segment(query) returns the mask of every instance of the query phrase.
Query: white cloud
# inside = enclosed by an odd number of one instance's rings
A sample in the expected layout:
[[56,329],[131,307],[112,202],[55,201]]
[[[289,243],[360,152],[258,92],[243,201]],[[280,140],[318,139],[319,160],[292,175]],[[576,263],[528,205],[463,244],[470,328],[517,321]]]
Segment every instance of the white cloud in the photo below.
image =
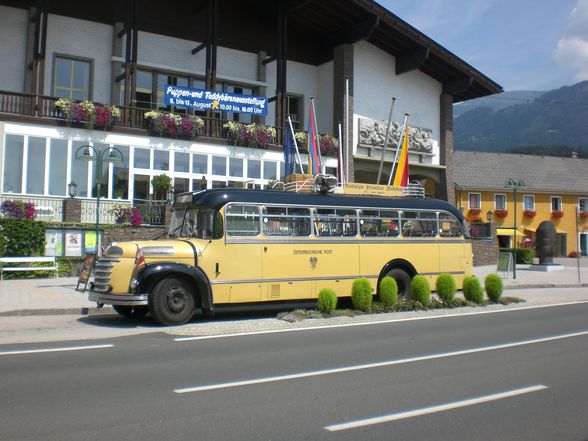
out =
[[576,71],[575,80],[580,81],[588,80],[588,0],[578,0],[576,7],[572,10],[566,33],[558,42],[557,46],[554,52],[554,56],[557,62],[564,66],[569,67]]

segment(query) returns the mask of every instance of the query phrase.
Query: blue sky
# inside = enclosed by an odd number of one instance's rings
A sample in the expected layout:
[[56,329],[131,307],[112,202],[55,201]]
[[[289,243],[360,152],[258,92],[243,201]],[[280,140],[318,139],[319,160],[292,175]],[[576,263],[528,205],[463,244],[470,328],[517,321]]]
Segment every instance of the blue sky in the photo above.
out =
[[498,83],[506,90],[550,90],[588,79],[588,0],[375,0],[383,6]]

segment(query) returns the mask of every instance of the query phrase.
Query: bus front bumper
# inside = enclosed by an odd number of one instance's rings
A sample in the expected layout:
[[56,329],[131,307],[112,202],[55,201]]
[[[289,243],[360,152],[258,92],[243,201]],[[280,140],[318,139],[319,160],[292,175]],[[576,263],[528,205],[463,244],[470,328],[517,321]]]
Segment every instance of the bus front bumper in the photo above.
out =
[[88,299],[99,304],[124,305],[148,305],[148,294],[132,294],[134,295],[120,294],[102,293],[90,291]]

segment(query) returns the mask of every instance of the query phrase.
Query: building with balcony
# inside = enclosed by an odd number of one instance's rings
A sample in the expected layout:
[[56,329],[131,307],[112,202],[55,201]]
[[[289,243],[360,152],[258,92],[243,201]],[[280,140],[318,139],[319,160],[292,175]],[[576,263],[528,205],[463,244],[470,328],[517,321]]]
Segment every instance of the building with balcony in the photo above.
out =
[[[456,151],[454,155],[455,161],[455,179],[456,205],[463,209],[464,215],[471,221],[486,221],[489,216],[496,224],[499,247],[512,247],[515,239],[519,247],[534,247],[536,228],[544,221],[551,221],[555,224],[557,235],[557,256],[567,256],[579,249],[582,256],[588,255],[588,160],[577,158],[543,157],[539,156]],[[515,207],[515,186],[516,188],[516,210]]]
[[[68,183],[77,183],[77,198],[82,200],[82,221],[91,222],[100,180],[104,208],[119,200],[139,205],[155,199],[152,177],[164,173],[172,178],[175,192],[227,186],[263,188],[284,178],[283,132],[288,114],[296,131],[306,131],[310,102],[315,98],[318,132],[337,136],[342,123],[343,158],[350,182],[375,183],[382,152],[383,132],[393,99],[396,137],[405,112],[411,128],[410,179],[422,181],[429,195],[454,202],[453,168],[452,103],[500,92],[501,86],[372,0],[289,0],[205,0],[166,5],[154,0],[109,0],[81,5],[67,0],[0,0],[0,199],[24,199],[35,202],[46,219],[62,220],[62,201],[68,197]],[[202,111],[165,101],[166,85],[267,98],[267,114],[259,115],[216,108]],[[189,118],[201,118],[203,125],[197,132],[157,129],[146,116],[151,111],[174,113],[181,124]],[[76,151],[87,144],[99,151],[115,147],[122,153],[122,163],[104,163],[102,169],[76,159]],[[226,122],[276,128],[263,142],[230,139]],[[61,98],[95,103],[94,118],[68,115],[56,102]],[[337,158],[324,152],[321,171],[336,174]],[[386,182],[395,151],[389,147],[384,156],[384,170],[381,182]],[[121,113],[105,114],[106,105],[116,105]],[[106,212],[100,215],[101,222],[113,222]],[[388,144],[395,147],[394,135]]]

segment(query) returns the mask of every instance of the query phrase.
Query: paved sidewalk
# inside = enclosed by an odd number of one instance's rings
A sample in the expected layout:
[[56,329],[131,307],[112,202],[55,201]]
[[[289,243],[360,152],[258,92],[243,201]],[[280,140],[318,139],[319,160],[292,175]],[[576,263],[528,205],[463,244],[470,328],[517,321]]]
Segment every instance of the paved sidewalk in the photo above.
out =
[[[81,308],[89,308],[91,313],[96,312],[96,304],[88,301],[86,294],[74,290],[77,284],[77,278],[37,279],[5,280],[0,282],[0,317],[24,315],[45,315],[80,314]],[[517,278],[513,280],[512,273],[506,275],[499,272],[499,276],[504,277],[505,295],[515,295],[511,291],[516,290],[519,297],[525,298],[529,296],[537,295],[537,289],[544,288],[564,287],[571,288],[588,288],[588,258],[584,257],[580,260],[580,284],[578,278],[577,259],[555,259],[558,263],[562,264],[563,269],[549,272],[533,271],[529,266],[517,265]],[[474,267],[474,273],[482,281],[487,274],[496,273],[496,265]],[[105,311],[111,311],[110,307],[105,307]]]

